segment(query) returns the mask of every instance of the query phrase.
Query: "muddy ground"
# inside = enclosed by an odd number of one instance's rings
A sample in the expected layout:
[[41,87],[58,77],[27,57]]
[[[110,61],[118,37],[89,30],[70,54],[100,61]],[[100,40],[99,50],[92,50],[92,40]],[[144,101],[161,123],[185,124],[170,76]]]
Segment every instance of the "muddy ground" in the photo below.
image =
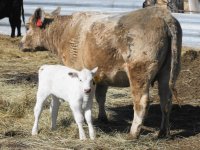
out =
[[[177,82],[177,86],[179,101],[179,106],[174,99],[170,122],[172,137],[171,139],[157,139],[156,135],[158,132],[161,120],[161,115],[156,86],[151,89],[152,96],[151,97],[152,103],[147,117],[144,124],[145,127],[141,137],[138,141],[132,141],[126,140],[126,136],[131,124],[133,114],[132,109],[132,99],[129,93],[129,88],[110,88],[107,97],[106,108],[109,120],[108,124],[100,123],[96,120],[97,114],[96,110],[94,116],[95,124],[97,131],[97,141],[89,142],[89,146],[84,143],[77,143],[74,141],[77,137],[77,133],[72,133],[72,137],[61,134],[67,130],[76,130],[76,127],[68,125],[74,119],[68,120],[61,118],[59,125],[58,133],[49,134],[46,130],[46,125],[43,126],[44,130],[41,134],[46,135],[35,139],[30,136],[30,132],[33,121],[33,114],[32,110],[34,105],[35,93],[37,86],[37,69],[44,63],[52,64],[59,63],[55,55],[48,52],[44,52],[24,53],[19,51],[18,44],[20,38],[16,39],[12,39],[7,36],[1,36],[0,37],[0,110],[0,149],[36,149],[38,140],[39,141],[44,143],[39,145],[39,149],[62,149],[66,148],[75,149],[183,149],[200,149],[200,79],[200,53],[198,49],[188,48],[183,48],[182,61],[182,68],[181,73]],[[25,103],[27,108],[22,109],[27,109],[17,116],[16,113],[13,115],[14,110],[4,108],[9,107],[15,108],[10,104],[21,100],[26,100],[27,97],[33,101],[30,106]],[[62,141],[62,139],[72,138],[73,140]],[[20,97],[22,93],[21,91],[25,92],[25,97]],[[49,147],[46,145],[51,145],[53,142],[53,147]],[[5,101],[9,101],[9,105],[5,103]],[[94,109],[97,109],[96,103]],[[56,134],[56,138],[52,134]],[[12,115],[8,116],[10,112]],[[64,129],[62,128],[64,123]]]

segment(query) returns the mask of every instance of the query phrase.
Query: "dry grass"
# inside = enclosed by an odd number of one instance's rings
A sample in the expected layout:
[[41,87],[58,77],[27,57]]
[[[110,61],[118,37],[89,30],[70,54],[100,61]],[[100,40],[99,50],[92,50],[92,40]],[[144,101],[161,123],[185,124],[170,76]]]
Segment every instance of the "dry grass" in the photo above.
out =
[[[140,139],[138,140],[128,140],[127,136],[132,120],[132,100],[129,92],[129,88],[122,89],[120,88],[110,88],[107,97],[106,105],[109,121],[107,125],[96,120],[97,116],[97,106],[96,101],[94,104],[93,113],[95,127],[97,132],[97,139],[93,141],[89,140],[83,141],[78,140],[78,130],[68,105],[67,103],[63,103],[60,108],[56,131],[50,131],[50,116],[48,108],[49,102],[46,104],[40,120],[40,132],[38,136],[31,136],[31,129],[34,121],[33,114],[33,109],[35,102],[35,96],[37,88],[37,69],[43,64],[55,64],[59,63],[55,56],[46,52],[42,52],[24,53],[19,51],[17,46],[20,39],[11,39],[6,36],[0,36],[0,149],[59,149],[93,149],[112,150],[130,149],[139,150],[162,149],[186,149],[190,148],[197,149],[199,145],[199,134],[193,137],[180,136],[178,133],[182,132],[182,129],[176,128],[172,129],[173,136],[177,134],[174,139],[166,140],[162,140],[156,139],[156,136],[160,122],[160,113],[158,107],[159,107],[155,102],[152,106],[154,112],[150,111],[150,116],[147,120],[148,128],[144,130]],[[152,89],[152,94],[155,95],[156,90]],[[87,130],[87,126],[85,125],[85,129]]]

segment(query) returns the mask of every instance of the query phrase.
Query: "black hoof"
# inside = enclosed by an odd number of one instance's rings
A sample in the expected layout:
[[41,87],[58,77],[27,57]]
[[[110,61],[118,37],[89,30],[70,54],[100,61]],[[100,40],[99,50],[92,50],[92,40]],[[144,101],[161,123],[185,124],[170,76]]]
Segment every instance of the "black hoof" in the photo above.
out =
[[98,117],[98,122],[108,123],[108,121],[107,117]]
[[171,139],[172,138],[169,132],[168,133],[165,131],[160,131],[158,135],[158,138],[161,139]]

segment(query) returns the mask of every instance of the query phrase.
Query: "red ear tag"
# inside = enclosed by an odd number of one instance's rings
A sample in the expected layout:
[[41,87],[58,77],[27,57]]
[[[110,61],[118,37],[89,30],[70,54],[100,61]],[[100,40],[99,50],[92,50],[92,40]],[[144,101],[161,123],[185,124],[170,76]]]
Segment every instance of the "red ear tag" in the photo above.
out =
[[36,23],[37,28],[38,27],[41,27],[42,26],[42,22],[41,19],[38,19]]

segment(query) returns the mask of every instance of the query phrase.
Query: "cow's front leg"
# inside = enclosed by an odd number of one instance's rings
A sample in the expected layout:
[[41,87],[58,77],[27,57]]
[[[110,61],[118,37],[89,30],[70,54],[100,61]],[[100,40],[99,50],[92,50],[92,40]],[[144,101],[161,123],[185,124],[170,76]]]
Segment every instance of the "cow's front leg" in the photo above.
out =
[[106,122],[108,121],[105,110],[105,108],[106,94],[108,87],[109,86],[103,85],[98,85],[97,83],[95,94],[96,99],[99,106],[99,111],[98,120],[105,122]]

